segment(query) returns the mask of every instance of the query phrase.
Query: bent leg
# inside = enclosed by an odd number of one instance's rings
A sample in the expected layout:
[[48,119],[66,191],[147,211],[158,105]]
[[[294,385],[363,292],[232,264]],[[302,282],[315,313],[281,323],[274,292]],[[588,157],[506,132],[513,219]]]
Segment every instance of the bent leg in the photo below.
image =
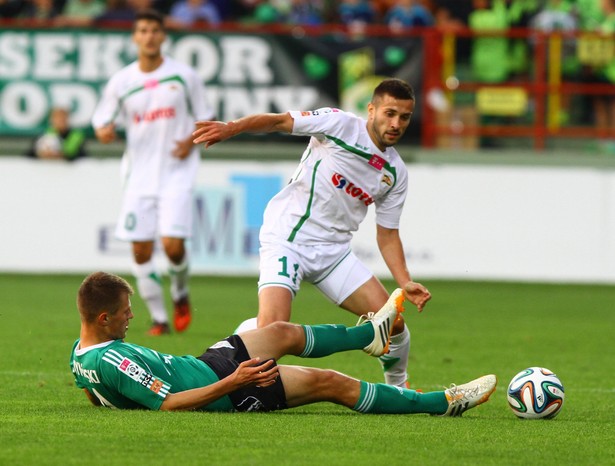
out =
[[[383,368],[386,383],[390,385],[401,386],[405,386],[408,379],[407,368],[409,357],[411,335],[401,315],[395,323],[393,329],[388,353],[380,357],[379,360]],[[341,303],[341,307],[354,313],[360,315],[370,312],[375,312],[385,303],[389,296],[386,290],[382,284],[376,277],[373,277],[362,285],[343,302]]]
[[293,295],[289,288],[282,286],[268,286],[261,289],[258,294],[259,302],[259,310],[257,320],[258,329],[264,327],[274,322],[280,321],[287,322],[290,320]]
[[343,325],[298,325],[285,322],[276,322],[266,327],[245,332],[240,335],[250,356],[265,359],[271,358],[278,359],[287,354],[303,357],[317,358],[344,351],[362,349],[371,343],[374,338],[374,329],[371,323],[354,327],[347,327]]

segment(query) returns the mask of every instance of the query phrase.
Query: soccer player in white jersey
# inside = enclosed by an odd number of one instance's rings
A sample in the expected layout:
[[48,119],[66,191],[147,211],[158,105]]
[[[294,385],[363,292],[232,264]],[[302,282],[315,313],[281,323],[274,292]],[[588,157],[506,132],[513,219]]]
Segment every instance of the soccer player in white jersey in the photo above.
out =
[[[290,321],[292,300],[304,279],[312,283],[337,305],[358,315],[376,312],[388,300],[388,293],[376,276],[355,256],[350,247],[352,235],[366,215],[369,204],[375,204],[378,247],[386,264],[407,298],[421,312],[431,296],[426,287],[413,280],[408,270],[398,228],[407,189],[407,169],[394,147],[409,126],[415,103],[414,91],[407,82],[397,79],[386,79],[377,86],[368,107],[368,120],[334,108],[325,108],[314,111],[294,111],[278,114],[256,114],[226,123],[214,121],[198,121],[193,143],[204,143],[207,147],[241,133],[280,132],[312,136],[293,178],[267,205],[260,234],[260,263],[258,328],[275,321]],[[407,366],[410,343],[409,330],[402,319],[395,324],[389,352],[380,358],[388,385],[408,386]],[[243,330],[248,327],[244,322],[239,328]]]
[[190,325],[191,315],[188,293],[189,265],[184,240],[190,237],[192,221],[192,193],[199,162],[199,149],[191,142],[195,119],[211,119],[215,115],[206,103],[203,83],[193,69],[162,54],[162,45],[166,37],[162,16],[155,11],[146,10],[138,13],[134,23],[132,38],[137,47],[138,59],[114,74],[106,86],[92,119],[97,138],[104,144],[116,139],[115,123],[118,118],[122,118],[126,131],[126,146],[122,162],[124,181],[124,197],[115,235],[120,239],[132,242],[133,270],[140,295],[147,304],[153,321],[149,334],[158,335],[170,332],[161,279],[153,260],[155,240],[159,237],[168,260],[171,283],[171,293],[174,304],[174,326],[179,333]]

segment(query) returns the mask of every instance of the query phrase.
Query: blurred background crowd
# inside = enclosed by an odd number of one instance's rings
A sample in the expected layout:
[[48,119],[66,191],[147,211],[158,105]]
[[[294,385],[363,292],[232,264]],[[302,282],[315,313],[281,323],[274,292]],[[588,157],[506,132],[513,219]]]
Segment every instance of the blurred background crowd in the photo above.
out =
[[[476,109],[474,93],[457,89],[457,83],[470,81],[484,85],[529,82],[536,67],[536,50],[532,37],[526,33],[535,30],[547,33],[557,31],[570,32],[576,39],[566,39],[562,45],[560,80],[592,88],[595,92],[562,92],[556,107],[551,104],[551,126],[589,125],[598,132],[600,151],[605,144],[609,153],[615,153],[615,77],[615,0],[0,0],[0,23],[7,25],[64,29],[114,26],[129,27],[137,11],[147,8],[156,9],[164,15],[169,29],[202,31],[241,27],[268,27],[289,26],[320,27],[341,26],[357,32],[372,30],[392,35],[422,28],[438,28],[439,32],[452,31],[457,38],[454,48],[458,58],[452,61],[456,67],[452,88],[446,80],[447,93],[455,90],[454,102],[435,99],[436,126],[474,127],[492,124],[523,124],[525,119],[532,125],[533,110],[518,118],[486,116]],[[602,47],[603,52],[599,57],[592,49],[581,58],[581,36],[586,33],[602,35],[609,42]],[[480,140],[468,137],[468,146],[492,146],[494,138],[484,137]],[[69,135],[66,129],[56,130],[51,125],[49,131]],[[516,30],[527,32],[522,34],[506,34]],[[425,96],[430,101],[442,94]],[[75,152],[71,159],[78,157],[81,152]]]
[[366,25],[386,25],[395,30],[416,27],[435,27],[450,28],[469,26],[492,27],[499,29],[506,27],[529,27],[571,29],[612,32],[615,27],[615,0],[0,0],[0,18],[31,22],[41,21],[61,27],[81,27],[115,21],[132,21],[136,10],[151,7],[166,15],[169,27],[181,28],[193,26],[197,23],[212,27],[227,22],[306,25],[341,24],[358,27]]

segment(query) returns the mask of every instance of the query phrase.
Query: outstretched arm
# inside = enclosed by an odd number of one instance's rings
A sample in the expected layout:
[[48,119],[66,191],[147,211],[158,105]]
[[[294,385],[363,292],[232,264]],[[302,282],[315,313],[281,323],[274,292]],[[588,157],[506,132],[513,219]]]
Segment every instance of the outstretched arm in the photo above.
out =
[[219,121],[199,121],[195,123],[197,128],[193,133],[193,141],[195,144],[204,143],[206,148],[218,142],[220,142],[242,133],[261,133],[282,132],[291,133],[293,128],[293,119],[289,113],[282,113],[278,114],[270,113],[264,113],[247,116],[227,123]]
[[275,361],[271,360],[259,365],[260,358],[254,358],[249,360],[242,362],[232,374],[217,382],[207,386],[175,393],[168,394],[162,404],[159,410],[190,410],[199,408],[212,402],[240,388],[251,385],[266,386],[273,384],[278,376],[278,366],[271,367]]
[[406,298],[416,306],[421,313],[426,303],[431,299],[431,295],[427,288],[421,284],[413,281],[407,267],[402,243],[400,238],[398,229],[390,229],[377,225],[377,243],[382,256],[387,266],[398,284],[404,291]]

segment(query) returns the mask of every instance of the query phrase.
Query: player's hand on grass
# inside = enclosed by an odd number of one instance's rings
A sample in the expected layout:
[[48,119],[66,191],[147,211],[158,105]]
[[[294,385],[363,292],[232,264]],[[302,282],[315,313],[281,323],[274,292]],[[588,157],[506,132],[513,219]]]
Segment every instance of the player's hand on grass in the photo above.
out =
[[263,362],[258,358],[253,358],[239,364],[239,365],[232,375],[235,384],[239,387],[244,387],[254,385],[264,387],[271,385],[275,382],[279,374],[279,369],[277,365],[274,365],[275,361],[272,359]]
[[416,306],[419,312],[422,312],[425,305],[431,298],[431,294],[427,288],[418,282],[410,281],[404,286],[403,290],[405,298]]

